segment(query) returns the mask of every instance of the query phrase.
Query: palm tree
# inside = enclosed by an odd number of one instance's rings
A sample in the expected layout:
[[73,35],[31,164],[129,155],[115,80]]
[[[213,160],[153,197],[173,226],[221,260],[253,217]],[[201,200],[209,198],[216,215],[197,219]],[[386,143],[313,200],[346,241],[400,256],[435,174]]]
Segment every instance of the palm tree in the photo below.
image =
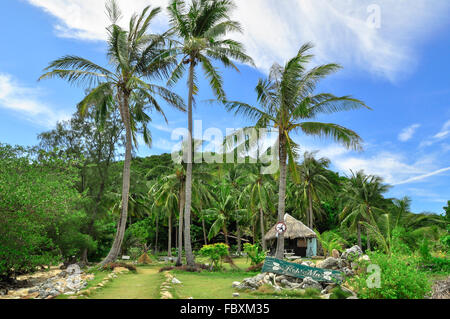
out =
[[397,247],[402,248],[396,244],[400,240],[407,243],[409,247],[417,246],[419,239],[430,238],[434,240],[438,240],[441,231],[445,223],[438,215],[428,214],[415,214],[410,211],[411,198],[405,197],[401,199],[394,199],[391,204],[382,214],[374,217],[374,222],[370,223],[363,221],[361,222],[374,237],[376,241],[387,254],[391,254]]
[[229,247],[228,232],[227,223],[230,221],[236,209],[236,202],[237,200],[233,193],[231,185],[227,183],[223,182],[215,187],[214,194],[215,192],[215,200],[211,203],[211,207],[202,211],[206,214],[212,215],[216,218],[209,232],[208,237],[209,240],[214,237],[222,230],[225,238],[225,242]]
[[[350,224],[352,229],[357,228],[358,245],[362,250],[361,233],[361,226],[363,222],[374,225],[375,224],[374,213],[383,213],[383,210],[378,206],[383,200],[383,193],[388,192],[389,186],[383,183],[382,177],[371,175],[366,175],[363,171],[359,171],[356,173],[352,172],[352,175],[343,188],[343,194],[342,198],[345,203],[345,206],[340,217],[343,225]],[[370,239],[367,237],[367,247],[370,251]]]
[[330,164],[330,160],[325,158],[315,159],[314,157],[314,153],[305,152],[303,161],[299,168],[299,172],[301,183],[301,192],[305,201],[308,205],[307,224],[309,228],[313,229],[314,225],[314,221],[313,202],[320,203],[319,195],[325,191],[330,190],[331,182],[326,178],[325,170]]
[[[291,138],[291,133],[300,131],[307,135],[325,137],[330,136],[348,148],[361,149],[361,138],[353,131],[335,124],[306,121],[316,118],[321,113],[330,113],[367,107],[364,103],[349,96],[338,97],[328,93],[314,94],[318,81],[340,69],[338,64],[329,64],[318,66],[306,71],[306,64],[310,62],[313,56],[306,53],[313,47],[309,43],[302,46],[295,57],[288,61],[284,67],[275,63],[272,67],[268,79],[261,79],[257,85],[256,90],[260,107],[253,106],[239,102],[226,102],[226,107],[230,110],[256,121],[256,128],[268,127],[278,130],[279,183],[278,202],[278,221],[283,222],[285,211],[287,160],[289,156],[289,164],[294,178],[298,181],[295,162],[297,146]],[[277,240],[276,258],[282,258],[284,250],[284,236],[280,235]]]
[[241,194],[241,198],[249,198],[249,205],[255,216],[255,222],[259,220],[260,233],[261,237],[261,246],[264,252],[268,249],[264,238],[265,233],[264,214],[266,212],[274,212],[275,208],[272,201],[272,195],[274,192],[274,182],[271,176],[261,174],[258,165],[252,165],[245,170],[245,174],[243,176],[247,185]]
[[165,37],[147,34],[152,20],[161,10],[157,8],[151,10],[147,6],[140,15],[135,15],[131,18],[128,31],[124,30],[117,23],[122,15],[115,0],[110,0],[106,6],[111,25],[107,28],[108,32],[108,56],[110,64],[110,69],[102,67],[86,59],[76,56],[65,56],[50,63],[40,79],[60,78],[72,84],[87,85],[91,90],[78,105],[79,113],[84,114],[89,107],[95,107],[101,119],[110,108],[118,107],[125,130],[125,158],[123,172],[122,195],[122,207],[115,238],[108,256],[100,263],[103,264],[114,261],[120,252],[127,220],[130,182],[130,171],[133,143],[137,145],[136,133],[142,132],[145,143],[150,145],[151,139],[147,124],[151,119],[147,114],[148,109],[153,109],[164,115],[161,105],[156,99],[157,95],[169,104],[184,111],[184,101],[177,95],[163,87],[146,82],[147,79],[162,79],[170,73],[174,60],[168,53],[165,47]]
[[185,65],[189,65],[188,78],[188,127],[189,133],[187,147],[187,164],[186,187],[185,218],[185,247],[187,264],[191,266],[195,265],[191,244],[190,226],[192,194],[192,136],[193,130],[192,109],[194,98],[198,91],[196,71],[196,66],[200,63],[217,99],[225,100],[225,93],[223,89],[223,80],[217,69],[212,65],[212,60],[218,60],[226,67],[230,67],[239,70],[231,59],[246,63],[253,63],[251,58],[246,55],[241,44],[233,40],[224,38],[228,32],[241,32],[241,28],[239,23],[231,20],[229,15],[234,6],[233,0],[193,0],[187,9],[185,0],[172,0],[168,8],[170,24],[174,33],[178,37],[173,42],[172,51],[174,55],[183,57],[170,77],[169,84],[174,84],[183,76],[185,69]]

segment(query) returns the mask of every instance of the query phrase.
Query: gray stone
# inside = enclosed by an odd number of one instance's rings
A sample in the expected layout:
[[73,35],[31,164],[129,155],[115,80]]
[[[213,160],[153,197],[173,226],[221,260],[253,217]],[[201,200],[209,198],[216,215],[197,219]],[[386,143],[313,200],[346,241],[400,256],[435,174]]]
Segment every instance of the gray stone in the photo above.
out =
[[339,259],[332,257],[328,257],[328,258],[321,262],[321,268],[328,269],[338,269],[340,265],[341,264]]
[[232,296],[234,297],[238,297],[241,295],[238,293],[233,293]]
[[341,258],[347,260],[357,260],[363,253],[361,249],[358,245],[357,245],[345,250],[344,254],[343,252]]
[[181,284],[182,282],[176,278],[174,277],[172,280],[172,284]]
[[321,292],[321,294],[327,294],[331,292],[331,290],[335,288],[336,286],[336,284],[330,284],[326,286],[325,289],[324,288]]
[[301,287],[302,289],[313,288],[317,289],[322,290],[322,285],[318,282],[314,280],[310,277],[305,277],[302,282]]
[[351,269],[347,267],[344,267],[342,270],[342,271],[345,275],[346,276],[354,276],[354,271]]
[[235,288],[239,286],[240,284],[240,282],[236,281],[232,283],[232,288]]

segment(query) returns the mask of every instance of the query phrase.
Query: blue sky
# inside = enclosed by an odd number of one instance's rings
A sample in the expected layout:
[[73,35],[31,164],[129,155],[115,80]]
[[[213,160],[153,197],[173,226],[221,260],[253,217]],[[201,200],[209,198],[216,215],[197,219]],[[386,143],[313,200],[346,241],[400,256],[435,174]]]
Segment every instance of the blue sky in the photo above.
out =
[[[350,94],[365,101],[373,110],[364,110],[326,116],[319,119],[344,125],[358,132],[364,138],[365,150],[361,153],[348,151],[330,141],[296,136],[296,141],[306,150],[320,150],[319,155],[331,158],[334,169],[349,175],[349,169],[363,169],[369,173],[380,175],[393,186],[388,195],[394,197],[410,196],[414,199],[412,207],[415,212],[429,211],[441,213],[444,205],[450,198],[450,19],[450,3],[445,0],[387,0],[383,1],[349,0],[345,1],[329,0],[248,0],[239,2],[234,15],[243,25],[246,34],[233,36],[244,43],[249,53],[255,60],[257,67],[241,66],[241,73],[224,70],[225,88],[229,99],[255,103],[254,88],[259,78],[265,76],[270,65],[275,61],[282,63],[293,56],[302,43],[309,41],[315,42],[316,63],[338,62],[344,66],[344,70],[322,82],[318,89],[338,95]],[[67,119],[75,110],[75,105],[83,96],[83,89],[70,86],[59,80],[36,82],[43,69],[51,60],[67,54],[79,55],[106,65],[104,39],[105,16],[102,0],[3,0],[0,4],[0,11],[5,13],[0,20],[0,27],[4,34],[0,54],[0,143],[32,145],[37,142],[37,134],[53,127],[57,120]],[[202,79],[194,118],[203,121],[203,128],[216,127],[225,132],[225,128],[238,128],[249,123],[228,113],[221,107],[201,102],[213,97],[206,84]],[[171,140],[171,129],[186,126],[185,115],[167,108],[168,126],[155,114],[152,129],[154,144],[152,150],[142,145],[138,153],[142,156],[170,151],[175,142]],[[147,4],[165,6],[168,0],[118,0],[122,5],[126,22],[132,11],[140,10]],[[166,15],[161,15],[154,23],[154,31],[162,31],[166,23]],[[187,96],[183,81],[175,88],[180,95]]]

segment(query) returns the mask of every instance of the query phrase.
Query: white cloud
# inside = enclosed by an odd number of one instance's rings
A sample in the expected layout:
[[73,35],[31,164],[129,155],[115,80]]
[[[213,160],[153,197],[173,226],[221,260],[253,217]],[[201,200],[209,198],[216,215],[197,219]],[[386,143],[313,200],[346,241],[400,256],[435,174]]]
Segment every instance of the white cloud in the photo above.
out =
[[[281,63],[295,54],[301,44],[310,40],[316,44],[315,54],[318,62],[338,62],[347,66],[355,66],[366,71],[394,80],[406,70],[411,70],[415,60],[414,46],[435,29],[447,22],[446,12],[450,5],[447,0],[415,0],[413,4],[406,0],[387,0],[381,1],[363,0],[246,0],[236,2],[238,7],[233,16],[242,23],[245,33],[236,37],[243,42],[259,68],[267,71],[274,61]],[[104,2],[99,0],[27,0],[32,4],[38,6],[59,19],[54,28],[59,36],[90,40],[104,39],[107,22],[104,12]],[[126,21],[132,12],[138,11],[148,4],[165,8],[168,0],[136,0],[130,1],[120,0]],[[370,6],[377,5],[380,10],[380,29],[374,28],[366,22],[371,18]],[[167,18],[161,15],[154,25],[156,31],[161,31],[165,26]]]
[[[450,120],[448,120],[443,126],[440,131],[433,136],[421,142],[419,146],[422,147],[426,147],[431,146],[436,143],[440,142],[450,136]],[[445,145],[443,145],[443,146],[445,150]]]
[[422,127],[421,126],[420,124],[414,124],[406,128],[399,134],[398,138],[400,141],[405,142],[411,139],[418,128]]
[[344,174],[349,174],[351,170],[354,171],[364,170],[366,174],[371,174],[381,176],[385,182],[394,185],[399,185],[422,181],[430,177],[442,174],[450,170],[450,168],[444,169],[439,169],[438,162],[439,153],[432,153],[419,157],[418,156],[412,157],[405,155],[404,153],[384,150],[380,145],[366,145],[367,152],[359,153],[350,151],[343,147],[336,144],[332,144],[328,146],[323,146],[323,144],[312,144],[306,145],[303,143],[302,151],[311,151],[318,150],[317,157],[325,157],[330,159],[335,169]]
[[157,149],[169,152],[171,152],[173,151],[175,146],[181,146],[181,144],[180,142],[170,141],[166,139],[162,138],[158,138],[153,144],[152,146]]
[[450,167],[448,167],[446,168],[440,169],[429,173],[413,177],[404,181],[397,183],[394,185],[399,185],[406,184],[423,180],[429,177],[442,174],[446,172],[450,171]]
[[39,125],[50,128],[54,126],[57,121],[65,120],[70,118],[70,114],[63,111],[57,111],[51,108],[46,104],[39,100],[40,90],[37,88],[27,88],[15,81],[9,74],[0,73],[0,107],[6,109],[13,111],[16,115]]

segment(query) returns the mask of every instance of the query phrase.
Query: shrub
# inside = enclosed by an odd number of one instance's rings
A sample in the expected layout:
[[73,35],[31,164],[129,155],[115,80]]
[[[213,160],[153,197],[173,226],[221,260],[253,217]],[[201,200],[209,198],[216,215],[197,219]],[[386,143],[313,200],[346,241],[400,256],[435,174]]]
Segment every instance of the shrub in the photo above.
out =
[[421,267],[431,271],[438,272],[442,271],[446,272],[450,272],[450,259],[443,257],[445,258],[434,257],[431,253],[430,245],[428,240],[426,237],[422,242],[419,248],[419,254],[421,257]]
[[249,243],[244,243],[244,252],[246,252],[249,259],[250,257],[251,261],[251,265],[257,265],[263,262],[266,256],[265,252],[261,250],[261,248],[256,244],[253,245]]
[[57,158],[53,158],[51,154],[39,153],[41,159],[32,158],[25,149],[11,147],[0,144],[0,279],[14,276],[18,274],[35,270],[39,266],[60,262],[63,258],[68,259],[75,255],[80,255],[84,248],[95,248],[95,244],[90,236],[81,233],[81,228],[86,222],[86,213],[82,210],[83,204],[83,199],[76,189],[77,176],[72,162]]
[[202,256],[210,257],[209,258],[215,270],[216,269],[220,269],[222,265],[221,266],[222,257],[227,256],[229,253],[229,246],[223,243],[215,243],[217,244],[204,245],[199,252]]
[[[372,264],[379,266],[381,271],[380,276],[381,281],[380,288],[369,288],[368,284],[374,273],[363,272],[348,281],[357,291],[359,297],[363,299],[420,299],[425,297],[430,291],[430,284],[425,274],[418,269],[416,261],[410,257],[398,255],[388,255],[377,252],[368,253]],[[368,266],[368,262],[362,262],[361,268]]]

